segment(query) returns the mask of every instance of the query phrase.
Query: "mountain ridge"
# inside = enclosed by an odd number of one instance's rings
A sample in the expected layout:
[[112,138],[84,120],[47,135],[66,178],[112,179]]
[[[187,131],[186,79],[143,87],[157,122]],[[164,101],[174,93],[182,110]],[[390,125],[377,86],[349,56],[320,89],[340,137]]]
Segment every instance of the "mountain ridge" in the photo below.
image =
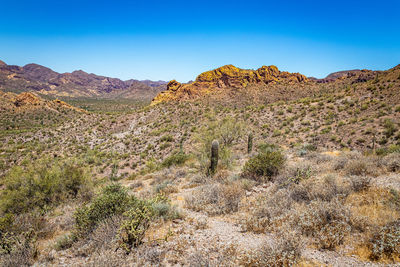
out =
[[197,77],[194,82],[184,83],[180,83],[175,80],[171,80],[167,85],[167,89],[161,92],[152,100],[151,105],[155,105],[164,102],[185,100],[208,96],[214,96],[217,98],[221,96],[225,96],[231,97],[241,91],[241,97],[245,97],[252,96],[253,98],[270,96],[275,100],[289,100],[295,97],[305,97],[311,94],[314,94],[326,89],[323,84],[325,84],[332,89],[342,86],[347,86],[372,80],[382,73],[393,71],[400,68],[400,65],[385,71],[375,71],[364,69],[359,69],[340,71],[332,73],[321,79],[306,76],[300,73],[292,73],[285,71],[280,71],[275,65],[263,66],[255,70],[251,69],[241,69],[231,65],[227,65],[201,73]]
[[32,63],[23,66],[9,65],[2,61],[0,63],[0,90],[18,93],[29,91],[33,91],[40,94],[49,95],[56,97],[89,97],[112,98],[122,98],[145,99],[151,100],[157,93],[165,88],[167,82],[161,81],[151,81],[147,80],[143,81],[132,79],[125,81],[119,79],[88,73],[82,70],[76,70],[72,72],[60,73],[56,72],[49,68],[38,64]]

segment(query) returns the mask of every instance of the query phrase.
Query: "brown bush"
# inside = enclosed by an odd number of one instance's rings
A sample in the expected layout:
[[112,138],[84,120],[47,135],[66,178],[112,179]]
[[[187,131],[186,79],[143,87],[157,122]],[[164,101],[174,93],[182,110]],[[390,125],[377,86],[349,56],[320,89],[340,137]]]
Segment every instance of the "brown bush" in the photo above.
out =
[[264,195],[257,199],[257,202],[251,204],[249,211],[250,215],[245,217],[242,223],[242,227],[247,231],[251,231],[257,233],[261,233],[274,229],[275,226],[279,227],[282,222],[287,218],[291,211],[294,202],[290,196],[290,190],[283,188],[279,189],[276,185],[271,190]]
[[363,176],[367,175],[376,176],[379,174],[378,169],[378,160],[375,158],[369,157],[367,158],[356,159],[349,161],[346,165],[345,170],[347,175]]
[[342,205],[339,201],[335,200],[331,202],[327,202],[316,200],[305,206],[296,213],[292,214],[289,224],[294,228],[298,227],[299,231],[304,235],[314,238],[314,243],[318,248],[329,249],[333,249],[342,243],[346,235],[347,235],[352,231],[350,211]]
[[317,200],[328,201],[328,202],[338,197],[339,196],[345,196],[349,193],[347,188],[343,185],[338,184],[337,179],[337,177],[333,175],[328,175],[324,177],[322,181],[319,181],[314,183],[313,184],[311,180],[307,185],[309,189],[309,196],[310,200]]
[[215,184],[210,184],[204,185],[194,189],[193,193],[189,195],[185,198],[186,206],[190,209],[197,211],[203,210],[210,214],[222,214],[234,212],[238,210],[241,197],[243,194],[243,190],[239,183],[235,183],[226,185],[217,183]]
[[295,266],[298,262],[300,258],[301,254],[300,244],[299,237],[293,233],[289,234],[281,233],[279,234],[280,238],[274,243],[269,242],[265,242],[260,250],[256,252],[255,257],[251,258],[251,263],[248,265],[255,266]]
[[369,247],[371,251],[371,255],[370,258],[374,260],[378,260],[384,257],[391,259],[400,257],[400,220],[397,220],[386,225],[380,229],[375,232],[369,243]]
[[350,176],[349,179],[351,187],[353,191],[358,192],[366,190],[370,187],[371,179],[370,177],[366,176]]
[[383,164],[387,169],[390,172],[399,172],[400,170],[400,153],[393,153],[386,156],[382,159]]

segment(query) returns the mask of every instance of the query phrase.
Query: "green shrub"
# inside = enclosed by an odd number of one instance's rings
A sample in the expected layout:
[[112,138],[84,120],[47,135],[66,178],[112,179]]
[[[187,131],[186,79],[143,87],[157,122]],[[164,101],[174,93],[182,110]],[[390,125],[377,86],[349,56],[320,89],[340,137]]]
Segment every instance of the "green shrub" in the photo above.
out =
[[208,173],[210,164],[210,157],[211,145],[214,140],[218,140],[220,145],[219,150],[219,154],[221,160],[219,164],[225,167],[230,168],[232,161],[231,146],[238,142],[242,136],[244,132],[244,125],[242,122],[238,121],[231,117],[226,117],[220,120],[214,120],[207,125],[203,126],[194,137],[198,145],[196,151],[195,155],[198,159],[201,172]]
[[258,154],[247,161],[244,166],[242,175],[247,176],[256,180],[264,181],[265,180],[270,180],[274,176],[276,176],[285,164],[285,158],[281,151],[266,151]]
[[81,208],[77,209],[74,215],[75,219],[75,230],[78,237],[81,237],[93,231],[98,224],[105,219],[117,214],[121,214],[125,212],[131,201],[135,201],[137,198],[130,197],[125,189],[121,185],[117,184],[111,184],[103,189],[103,191],[87,205]]
[[162,142],[173,142],[174,140],[173,136],[171,135],[165,135],[161,137],[160,140]]
[[384,124],[385,131],[384,132],[385,136],[388,138],[394,135],[394,134],[397,130],[397,128],[393,121],[389,119],[385,119]]
[[264,152],[273,151],[278,150],[278,146],[274,144],[266,143],[262,143],[257,146],[257,147],[259,151]]
[[19,167],[13,167],[5,178],[4,186],[5,187],[0,196],[0,205],[2,213],[19,213],[29,211],[33,209],[44,209],[58,204],[63,201],[76,197],[81,190],[87,186],[89,181],[86,170],[76,162],[72,161],[62,162],[48,159],[44,159],[29,165],[25,168]]
[[70,248],[72,245],[76,240],[76,236],[72,234],[66,234],[57,239],[55,244],[54,247],[57,251],[64,250]]
[[123,214],[124,219],[119,230],[118,234],[120,241],[120,246],[128,252],[134,247],[137,247],[141,242],[144,236],[146,231],[150,227],[151,220],[154,214],[151,206],[139,202],[139,204],[131,208],[125,212]]
[[124,249],[128,252],[134,247],[140,244],[144,236],[145,232],[154,218],[161,217],[165,219],[170,218],[176,218],[177,214],[176,210],[172,209],[168,201],[164,196],[158,195],[150,200],[140,200],[134,196],[130,196],[125,188],[118,184],[111,184],[104,188],[101,193],[85,206],[77,209],[74,215],[75,219],[75,228],[74,235],[79,238],[84,238],[93,231],[104,221],[117,215],[122,216],[122,221],[119,227],[118,236],[120,247]]
[[179,166],[184,164],[188,158],[189,156],[186,154],[182,152],[175,152],[163,160],[162,165],[164,167]]

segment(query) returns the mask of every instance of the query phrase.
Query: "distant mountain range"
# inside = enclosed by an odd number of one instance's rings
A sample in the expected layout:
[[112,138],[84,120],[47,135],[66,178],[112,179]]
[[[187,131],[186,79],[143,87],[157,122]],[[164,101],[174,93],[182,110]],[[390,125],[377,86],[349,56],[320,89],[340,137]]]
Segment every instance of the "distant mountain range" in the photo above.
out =
[[167,82],[146,80],[142,81],[133,79],[125,81],[119,79],[96,75],[91,73],[87,73],[81,70],[75,71],[71,73],[58,73],[46,67],[36,64],[28,64],[22,67],[13,65],[8,65],[0,60],[0,91],[19,93],[29,91],[33,91],[37,93],[58,97],[69,97],[124,98],[150,100],[160,92],[166,89]]

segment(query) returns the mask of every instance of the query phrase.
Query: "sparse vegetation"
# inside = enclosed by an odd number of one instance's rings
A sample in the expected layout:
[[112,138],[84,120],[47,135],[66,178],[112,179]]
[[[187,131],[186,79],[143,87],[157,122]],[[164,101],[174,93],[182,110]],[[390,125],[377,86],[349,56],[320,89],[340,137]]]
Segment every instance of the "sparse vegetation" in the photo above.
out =
[[[379,72],[379,78],[358,82],[358,74],[331,82],[287,83],[283,81],[264,85],[251,83],[244,89],[238,88],[225,97],[223,92],[189,100],[148,106],[142,101],[64,98],[69,102],[91,112],[81,113],[60,108],[49,111],[38,107],[34,110],[4,111],[0,115],[0,266],[44,265],[94,265],[115,266],[134,265],[147,266],[166,265],[293,266],[334,264],[328,255],[335,255],[335,260],[361,266],[371,263],[399,263],[398,222],[400,218],[400,190],[397,176],[400,169],[398,82],[398,68],[387,72]],[[210,170],[212,140],[219,140],[218,160],[212,176]]]

